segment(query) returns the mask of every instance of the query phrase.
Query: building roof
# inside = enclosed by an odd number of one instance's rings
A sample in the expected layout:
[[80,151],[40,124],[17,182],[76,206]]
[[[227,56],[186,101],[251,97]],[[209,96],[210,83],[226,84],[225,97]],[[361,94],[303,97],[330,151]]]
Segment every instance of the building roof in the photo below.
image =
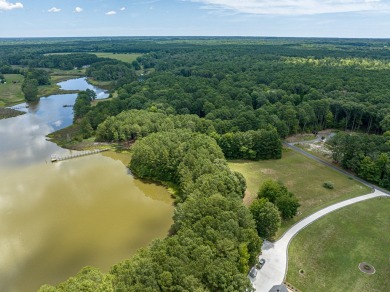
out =
[[272,287],[269,291],[270,292],[288,292],[288,290],[286,286],[284,285],[276,285]]

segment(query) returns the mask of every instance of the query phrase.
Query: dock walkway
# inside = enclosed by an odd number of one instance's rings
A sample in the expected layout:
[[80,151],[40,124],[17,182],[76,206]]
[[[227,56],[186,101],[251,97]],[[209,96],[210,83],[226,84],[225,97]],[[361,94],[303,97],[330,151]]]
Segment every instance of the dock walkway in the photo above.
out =
[[66,160],[82,157],[99,153],[110,150],[108,149],[94,149],[96,150],[92,150],[81,152],[76,154],[61,156],[53,154],[51,157],[51,162],[63,161]]

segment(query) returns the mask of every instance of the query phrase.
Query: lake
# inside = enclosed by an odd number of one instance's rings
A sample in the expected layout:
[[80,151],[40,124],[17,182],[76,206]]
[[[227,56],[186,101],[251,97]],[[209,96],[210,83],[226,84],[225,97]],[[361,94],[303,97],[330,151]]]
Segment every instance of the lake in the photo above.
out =
[[[72,151],[61,148],[46,139],[46,135],[54,131],[71,125],[73,117],[72,108],[62,106],[74,103],[77,94],[65,94],[41,98],[38,104],[24,108],[27,114],[0,121],[0,291],[34,291],[45,283],[54,285],[77,273],[83,267],[89,265],[95,266],[106,272],[114,264],[131,256],[138,248],[146,246],[155,238],[166,236],[172,221],[173,210],[172,199],[165,188],[152,184],[145,183],[132,177],[125,165],[130,159],[128,155],[108,152],[61,162],[50,163],[51,154],[62,155],[72,154]],[[107,93],[87,83],[84,77],[59,83],[63,89],[95,90],[99,99],[107,97]]]

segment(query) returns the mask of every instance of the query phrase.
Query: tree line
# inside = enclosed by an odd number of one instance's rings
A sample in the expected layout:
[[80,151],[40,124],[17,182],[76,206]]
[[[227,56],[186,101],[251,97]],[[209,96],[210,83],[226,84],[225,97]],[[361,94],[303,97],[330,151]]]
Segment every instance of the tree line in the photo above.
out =
[[[146,110],[131,110],[125,111],[114,117],[109,117],[102,123],[98,127],[96,131],[96,139],[99,141],[117,142],[135,140],[146,136],[152,133],[177,129],[183,129],[206,134],[215,139],[227,159],[248,159],[252,160],[269,159],[277,159],[281,158],[282,148],[280,137],[275,129],[240,132],[230,132],[223,134],[217,134],[213,121],[207,120],[194,115],[167,115],[163,113],[144,111]],[[79,109],[75,109],[75,117]]]
[[38,86],[45,85],[49,85],[50,83],[50,77],[48,72],[44,70],[40,69],[30,69],[28,70],[23,72],[24,77],[25,77],[21,88],[23,93],[24,93],[25,99],[25,100],[29,102],[33,102],[39,100],[38,93]]
[[[90,38],[84,40],[78,39],[58,40],[58,43],[46,40],[38,40],[33,44],[27,40],[4,42],[0,46],[0,68],[14,66],[57,68],[70,68],[90,65],[88,76],[104,81],[121,80],[114,85],[120,100],[110,107],[110,112],[106,109],[95,110],[95,116],[116,115],[123,110],[156,108],[167,113],[194,114],[213,121],[218,133],[276,128],[281,137],[300,132],[308,132],[325,128],[334,128],[380,134],[384,132],[383,122],[389,110],[386,84],[390,82],[389,53],[385,48],[387,42],[379,40],[362,40],[358,42],[350,42],[346,40],[277,39],[197,38],[148,39],[140,38],[116,38],[108,40],[103,38]],[[141,52],[146,53],[131,64],[125,64],[118,61],[98,58],[90,53],[99,52]],[[154,73],[136,79],[134,71],[142,68],[153,69]],[[71,54],[57,55],[53,52],[76,52]],[[90,121],[93,128],[97,129],[97,123]]]
[[355,173],[361,178],[385,188],[390,189],[390,132],[387,132],[383,135],[370,135],[359,133],[347,133],[339,132],[327,142],[331,146],[333,160],[339,164],[345,169],[349,170]]
[[[104,108],[93,108],[93,116],[116,115],[122,111],[130,109],[143,109],[162,112],[168,114],[195,114],[212,122],[217,133],[256,131],[262,129],[275,128],[282,138],[295,133],[316,131],[326,128],[334,128],[380,134],[387,130],[384,126],[389,108],[386,85],[390,80],[390,71],[381,67],[368,69],[360,68],[352,69],[348,66],[315,65],[289,62],[277,55],[263,55],[261,46],[257,51],[251,51],[249,55],[244,54],[248,49],[245,45],[227,53],[224,47],[209,50],[207,46],[199,47],[190,52],[173,50],[167,52],[151,53],[139,58],[137,62],[143,67],[153,67],[155,72],[129,82],[124,81],[117,86],[118,99],[112,101],[111,112]],[[96,129],[98,125],[91,121],[92,128]]]

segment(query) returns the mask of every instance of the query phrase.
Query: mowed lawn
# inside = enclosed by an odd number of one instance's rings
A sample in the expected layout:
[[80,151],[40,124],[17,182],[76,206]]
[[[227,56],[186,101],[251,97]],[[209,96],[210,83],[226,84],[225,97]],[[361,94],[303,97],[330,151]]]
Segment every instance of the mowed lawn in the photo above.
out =
[[[299,209],[300,215],[296,216],[292,219],[283,223],[276,236],[277,239],[280,236],[291,226],[298,221],[323,208],[334,203],[365,194],[370,193],[371,189],[356,181],[328,167],[291,150],[285,148],[283,151],[283,157],[279,160],[255,161],[230,161],[229,165],[232,170],[242,173],[246,179],[247,183],[247,194],[243,201],[248,206],[256,198],[259,187],[266,179],[273,179],[283,182],[286,187],[297,196],[301,205]],[[323,187],[324,181],[332,181],[334,184],[334,189],[330,190]]]
[[21,89],[22,84],[24,80],[23,76],[19,74],[4,74],[4,76],[6,80],[6,84],[0,84],[0,106],[7,106],[22,102],[24,102],[24,95]]
[[[377,198],[346,207],[325,216],[301,231],[292,241],[289,248],[289,256],[287,281],[302,291],[322,291],[326,292],[337,291],[390,291],[390,198]],[[376,270],[375,275],[364,274],[357,268],[362,261],[371,264]],[[303,274],[298,271],[302,270]]]

